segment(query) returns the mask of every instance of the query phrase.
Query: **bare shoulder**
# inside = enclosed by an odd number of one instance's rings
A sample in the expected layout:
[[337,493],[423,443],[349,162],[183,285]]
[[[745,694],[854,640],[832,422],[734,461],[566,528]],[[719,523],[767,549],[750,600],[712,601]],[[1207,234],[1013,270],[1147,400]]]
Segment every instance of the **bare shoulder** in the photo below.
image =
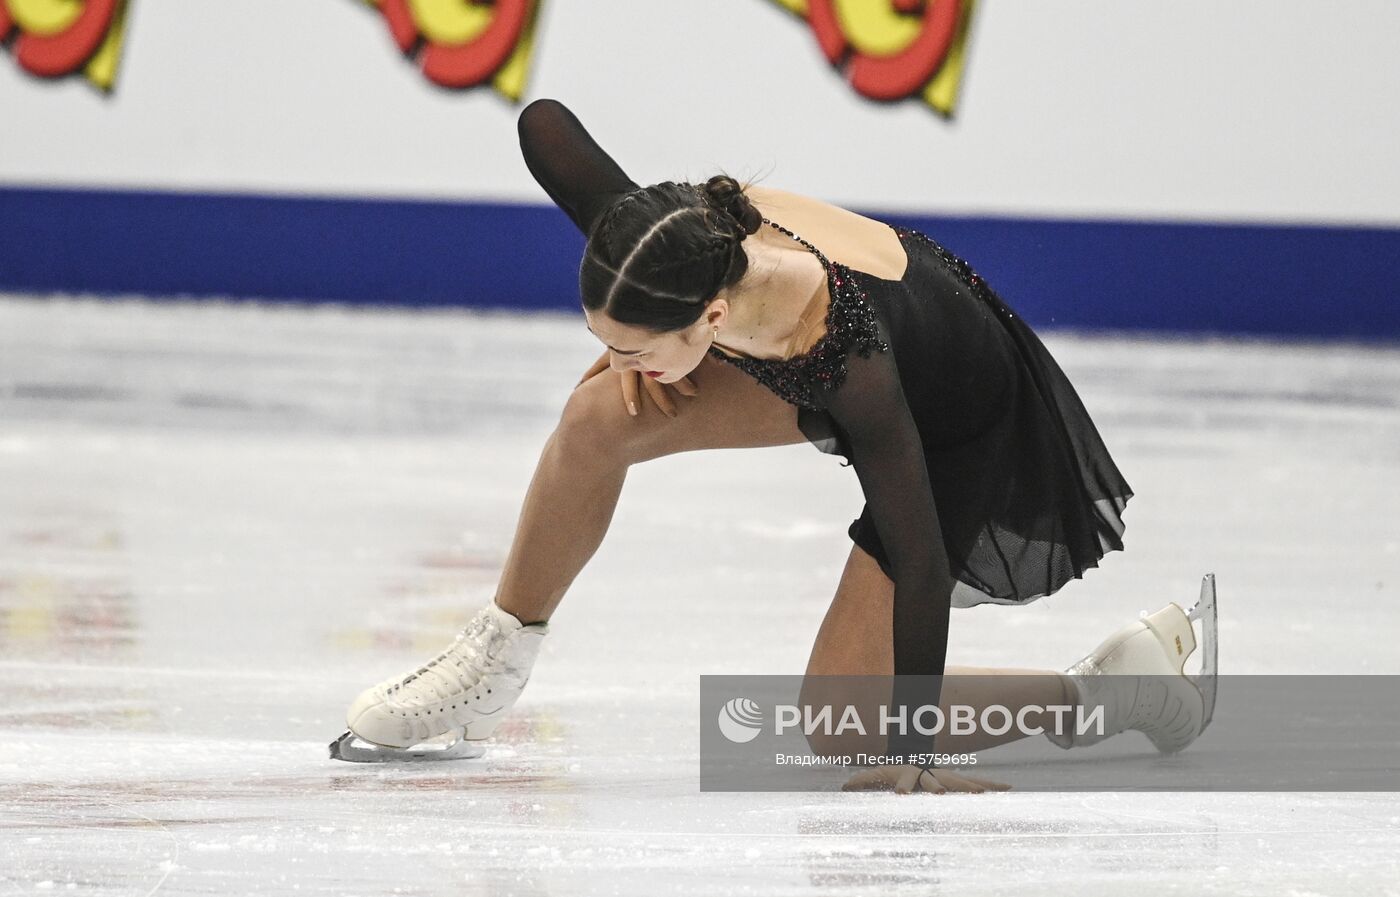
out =
[[752,185],[745,190],[745,194],[766,217],[771,217],[766,212],[771,211],[777,214],[799,215],[809,219],[823,217],[829,218],[847,216],[858,218],[862,217],[839,207],[813,197],[765,185]]
[[744,193],[763,216],[801,236],[816,246],[830,259],[881,278],[896,280],[902,278],[907,262],[907,256],[899,237],[888,224],[816,198],[766,185],[751,185]]
[[767,185],[753,184],[744,190],[745,195],[756,205],[779,206],[787,203],[806,201],[807,197]]

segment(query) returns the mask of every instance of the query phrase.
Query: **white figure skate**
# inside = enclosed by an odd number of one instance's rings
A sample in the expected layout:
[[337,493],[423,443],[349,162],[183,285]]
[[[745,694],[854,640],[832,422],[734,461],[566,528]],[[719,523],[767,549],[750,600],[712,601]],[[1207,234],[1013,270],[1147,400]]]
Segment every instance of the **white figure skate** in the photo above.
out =
[[489,737],[513,705],[526,685],[548,623],[525,625],[492,601],[470,621],[450,646],[418,670],[385,681],[359,694],[347,712],[348,731],[329,746],[331,758],[356,762],[442,760],[478,757],[485,751],[476,743]]
[[[1062,734],[1047,730],[1046,738],[1062,748],[1086,746],[1131,728],[1144,732],[1161,753],[1173,753],[1183,749],[1201,735],[1213,716],[1217,679],[1218,629],[1214,574],[1203,578],[1199,600],[1188,613],[1174,603],[1127,626],[1105,639],[1095,650],[1065,671],[1078,690],[1077,703],[1083,706],[1086,714],[1099,705],[1103,707],[1103,729],[1080,733],[1072,718],[1078,713],[1067,714]],[[1192,622],[1202,621],[1202,664],[1200,673],[1190,677],[1184,670],[1186,660],[1198,646]]]

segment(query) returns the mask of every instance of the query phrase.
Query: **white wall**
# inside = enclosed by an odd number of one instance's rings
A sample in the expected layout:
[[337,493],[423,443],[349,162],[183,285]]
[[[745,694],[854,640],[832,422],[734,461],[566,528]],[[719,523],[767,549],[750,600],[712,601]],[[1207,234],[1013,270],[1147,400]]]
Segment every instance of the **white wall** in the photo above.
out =
[[[704,177],[718,165],[740,176],[766,172],[766,183],[869,209],[1067,216],[1400,224],[1400,65],[1393,45],[1400,33],[1400,3],[1376,0],[1323,4],[1294,0],[1135,2],[1124,0],[982,0],[974,26],[959,118],[950,124],[916,101],[885,107],[857,97],[823,61],[806,26],[768,0],[545,0],[526,99],[550,95],[567,103],[637,181]],[[517,108],[488,88],[454,94],[431,86],[397,51],[378,15],[355,0],[134,0],[116,93],[107,100],[80,79],[45,84],[20,73],[12,58],[0,58],[0,184],[48,184],[547,201],[519,159],[514,126]]]

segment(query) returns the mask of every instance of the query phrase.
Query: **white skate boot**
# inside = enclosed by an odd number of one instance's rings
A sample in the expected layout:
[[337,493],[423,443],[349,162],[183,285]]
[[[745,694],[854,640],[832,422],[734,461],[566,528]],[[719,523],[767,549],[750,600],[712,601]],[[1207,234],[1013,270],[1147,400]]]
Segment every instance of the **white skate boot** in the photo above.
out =
[[472,743],[488,738],[518,698],[526,684],[541,643],[548,630],[548,623],[524,624],[492,602],[476,614],[450,646],[418,670],[385,681],[359,694],[346,713],[349,730],[329,746],[331,758],[360,762],[364,761],[457,759],[480,756],[484,750]]
[[[1066,715],[1062,734],[1047,730],[1046,737],[1061,748],[1086,746],[1131,728],[1144,732],[1161,753],[1173,753],[1183,749],[1202,733],[1213,715],[1216,691],[1217,627],[1214,574],[1204,577],[1199,602],[1187,613],[1174,603],[1127,626],[1105,639],[1095,650],[1065,671],[1079,693],[1070,697],[1089,714],[1095,707],[1103,706],[1103,728],[1080,733],[1073,719],[1079,711]],[[1185,675],[1184,662],[1198,647],[1191,621],[1202,620],[1203,655],[1201,672],[1195,676]]]

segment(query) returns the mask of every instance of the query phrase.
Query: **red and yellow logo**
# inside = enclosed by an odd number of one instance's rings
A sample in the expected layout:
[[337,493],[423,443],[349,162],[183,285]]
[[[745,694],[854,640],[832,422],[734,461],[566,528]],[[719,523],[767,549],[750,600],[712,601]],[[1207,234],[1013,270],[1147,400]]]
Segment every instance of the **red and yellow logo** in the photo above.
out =
[[977,0],[772,0],[805,20],[812,30],[824,55],[832,65],[842,70],[854,91],[872,100],[893,101],[917,95],[940,114],[951,118],[956,107],[965,63],[965,47]]
[[0,0],[0,41],[8,43],[21,69],[35,76],[53,78],[68,76],[81,71],[88,81],[103,90],[110,92],[114,84],[122,46],[127,0]]
[[534,30],[540,0],[497,0],[489,5],[469,0],[364,0],[380,10],[398,47],[406,56],[415,57],[427,80],[444,87],[463,88],[489,83],[512,101],[523,96],[528,65],[534,42]]
[[[856,93],[873,100],[888,101],[918,96],[939,113],[950,117],[956,108],[965,62],[965,49],[976,0],[770,0],[806,21],[828,61],[841,70]],[[466,88],[488,83],[512,101],[523,96],[541,0],[362,0],[379,11],[400,51],[417,62],[428,81],[447,88]],[[81,72],[93,84],[107,92],[113,88],[122,47],[128,0],[0,0],[0,41],[9,46],[21,69],[39,77],[58,78]]]

